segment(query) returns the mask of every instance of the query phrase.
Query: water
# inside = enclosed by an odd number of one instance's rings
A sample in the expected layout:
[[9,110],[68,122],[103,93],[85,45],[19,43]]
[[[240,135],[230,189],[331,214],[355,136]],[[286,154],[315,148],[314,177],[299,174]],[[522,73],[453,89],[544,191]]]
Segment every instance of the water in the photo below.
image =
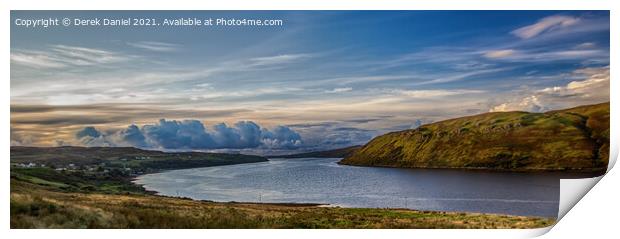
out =
[[531,216],[556,217],[558,212],[559,190],[559,178],[589,177],[594,175],[558,173],[518,173],[454,170],[408,169],[348,166],[336,164],[339,159],[303,158],[305,159],[272,159],[268,162],[178,170],[140,176],[136,181],[147,189],[155,191],[162,195],[187,197],[195,199],[215,201],[320,203],[344,207],[407,208],[421,210],[454,211],[494,213]]

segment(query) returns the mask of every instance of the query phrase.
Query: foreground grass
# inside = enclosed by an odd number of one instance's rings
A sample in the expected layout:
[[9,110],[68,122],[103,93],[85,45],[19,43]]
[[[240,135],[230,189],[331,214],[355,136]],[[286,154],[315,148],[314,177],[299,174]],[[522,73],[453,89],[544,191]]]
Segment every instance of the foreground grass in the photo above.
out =
[[218,203],[134,193],[116,194],[65,192],[52,190],[48,187],[12,179],[10,200],[11,228],[534,228],[550,226],[554,222],[552,219],[484,214],[431,212],[395,209],[330,208],[302,205],[255,204],[233,203]]

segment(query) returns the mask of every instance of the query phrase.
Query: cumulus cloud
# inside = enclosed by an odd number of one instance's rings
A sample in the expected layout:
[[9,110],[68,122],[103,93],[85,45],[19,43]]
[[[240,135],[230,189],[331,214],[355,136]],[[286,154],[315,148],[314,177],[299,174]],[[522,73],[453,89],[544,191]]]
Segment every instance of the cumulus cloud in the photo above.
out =
[[109,133],[103,133],[91,126],[86,127],[76,132],[76,139],[82,144],[88,146],[130,146],[144,148],[179,149],[249,149],[256,148],[279,149],[295,149],[302,145],[301,135],[285,126],[278,126],[270,130],[262,127],[251,121],[239,121],[231,127],[224,123],[216,124],[210,130],[201,122],[197,120],[168,120],[162,119],[154,124],[147,124],[140,127],[136,125],[131,125],[124,129]]
[[300,135],[296,132],[285,126],[278,126],[273,129],[273,131],[265,130],[261,133],[262,138],[261,142],[269,148],[275,148],[294,149],[300,147],[302,143]]
[[579,19],[574,17],[568,16],[557,15],[555,16],[551,16],[541,19],[537,22],[531,25],[525,26],[510,32],[514,35],[518,37],[523,39],[527,39],[535,37],[543,33],[548,32],[567,27],[574,25],[579,22]]
[[547,110],[540,101],[536,95],[532,95],[521,99],[517,101],[504,103],[498,105],[493,107],[488,111],[492,112],[518,111],[541,112]]
[[[84,145],[90,146],[103,147],[107,147],[114,146],[102,133],[95,128],[91,126],[88,126],[78,131],[75,135],[79,142]],[[59,141],[57,141],[57,146],[59,143]],[[62,141],[62,144],[64,144],[64,141]]]
[[112,136],[116,139],[117,144],[121,144],[125,143],[129,146],[142,147],[147,147],[146,138],[141,131],[138,126],[132,124],[125,129],[121,130]]
[[225,148],[234,148],[238,149],[245,148],[255,148],[260,145],[261,133],[261,129],[258,125],[253,122],[249,121],[241,121],[236,123],[235,123],[234,127],[230,127],[223,123],[217,124],[213,127],[213,131],[214,131],[212,135],[216,144],[220,147]]
[[86,127],[76,133],[76,137],[78,138],[91,137],[95,138],[101,136],[101,133],[93,127],[91,126],[87,126],[89,127]]
[[609,101],[610,88],[610,69],[608,65],[605,67],[598,67],[578,69],[572,74],[583,79],[569,82],[568,84],[561,86],[546,87],[542,89],[526,92],[527,94],[507,102],[502,103],[491,107],[490,112],[505,111],[521,111],[540,112],[555,109],[563,108],[578,105],[604,102]]

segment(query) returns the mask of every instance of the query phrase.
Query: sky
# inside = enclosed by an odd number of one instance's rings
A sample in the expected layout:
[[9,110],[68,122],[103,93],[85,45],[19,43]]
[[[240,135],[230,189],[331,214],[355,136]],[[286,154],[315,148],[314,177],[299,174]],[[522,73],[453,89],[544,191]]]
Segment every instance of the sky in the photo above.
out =
[[[451,118],[495,111],[518,111],[539,112],[609,101],[609,11],[11,11],[11,144],[34,146],[126,146],[166,150],[193,150],[272,154],[331,149],[367,143],[373,137],[389,132],[415,128],[421,125]],[[138,17],[160,19],[190,18],[282,19],[282,26],[76,27],[27,28],[15,26],[15,20],[55,17],[85,18]]]

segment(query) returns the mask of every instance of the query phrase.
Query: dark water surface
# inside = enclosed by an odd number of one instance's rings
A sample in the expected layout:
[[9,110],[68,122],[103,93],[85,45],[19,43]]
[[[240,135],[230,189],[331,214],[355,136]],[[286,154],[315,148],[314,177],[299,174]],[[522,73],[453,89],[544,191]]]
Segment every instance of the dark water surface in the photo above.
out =
[[162,195],[188,197],[201,200],[249,202],[276,202],[321,203],[345,207],[402,208],[425,210],[479,212],[534,216],[556,217],[558,211],[560,178],[571,178],[588,177],[594,175],[566,173],[521,173],[456,170],[408,169],[348,166],[336,164],[339,159],[302,158],[304,159],[272,159],[268,162],[168,171],[140,176],[136,181],[147,189],[155,191]]

